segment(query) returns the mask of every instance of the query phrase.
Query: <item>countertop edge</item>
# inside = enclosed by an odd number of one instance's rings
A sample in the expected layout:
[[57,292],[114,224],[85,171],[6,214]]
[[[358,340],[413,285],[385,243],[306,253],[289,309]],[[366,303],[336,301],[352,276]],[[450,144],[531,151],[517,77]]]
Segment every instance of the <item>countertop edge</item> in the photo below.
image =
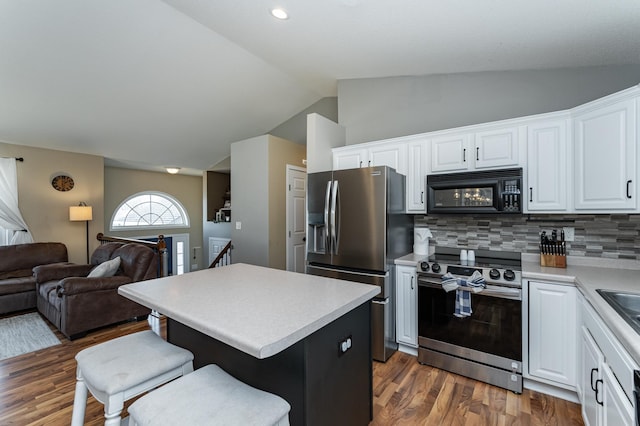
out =
[[123,285],[118,288],[118,293],[124,297],[158,312],[191,328],[236,348],[259,359],[263,359],[274,355],[303,339],[340,317],[373,298],[380,292],[377,287],[371,289],[311,323],[301,328],[281,339],[273,343],[265,345],[259,348],[244,344],[241,340],[236,339],[232,336],[222,333],[215,329],[209,328],[186,315],[172,309],[161,301],[150,299],[147,294],[143,295],[135,290],[135,286],[129,285]]

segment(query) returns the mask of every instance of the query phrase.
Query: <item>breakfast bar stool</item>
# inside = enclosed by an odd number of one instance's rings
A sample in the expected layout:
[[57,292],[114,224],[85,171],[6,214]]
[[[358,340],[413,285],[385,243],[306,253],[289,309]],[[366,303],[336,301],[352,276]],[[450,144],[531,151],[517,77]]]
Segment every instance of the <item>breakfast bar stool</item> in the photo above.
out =
[[88,389],[96,399],[104,405],[105,417],[105,426],[120,426],[121,416],[125,401],[193,371],[193,354],[189,351],[167,342],[149,330],[124,336],[85,349],[76,354],[77,368],[77,378],[71,426],[83,426]]
[[214,364],[210,364],[153,391],[135,401],[128,409],[130,426],[218,425],[269,426],[288,426],[290,406],[288,402],[276,395],[252,387],[236,379]]

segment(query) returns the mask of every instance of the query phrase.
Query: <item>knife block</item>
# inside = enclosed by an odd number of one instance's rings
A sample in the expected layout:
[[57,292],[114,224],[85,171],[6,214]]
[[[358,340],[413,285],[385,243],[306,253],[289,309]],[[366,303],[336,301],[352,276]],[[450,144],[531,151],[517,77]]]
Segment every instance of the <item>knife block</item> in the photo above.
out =
[[540,257],[540,265],[547,267],[566,268],[566,255],[542,254],[541,252]]

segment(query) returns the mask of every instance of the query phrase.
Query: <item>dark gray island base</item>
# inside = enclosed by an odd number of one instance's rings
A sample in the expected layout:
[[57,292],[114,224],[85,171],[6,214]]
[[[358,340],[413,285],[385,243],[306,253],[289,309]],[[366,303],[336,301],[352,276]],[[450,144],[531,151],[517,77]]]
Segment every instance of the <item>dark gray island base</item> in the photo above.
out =
[[[167,322],[167,341],[194,352],[194,369],[213,362],[238,379],[252,386],[281,396],[291,404],[290,425],[341,425],[356,426],[369,424],[373,413],[371,338],[370,328],[371,302],[366,302],[282,351],[267,358],[259,359],[170,318]],[[345,352],[340,351],[340,343],[351,337],[352,346]]]

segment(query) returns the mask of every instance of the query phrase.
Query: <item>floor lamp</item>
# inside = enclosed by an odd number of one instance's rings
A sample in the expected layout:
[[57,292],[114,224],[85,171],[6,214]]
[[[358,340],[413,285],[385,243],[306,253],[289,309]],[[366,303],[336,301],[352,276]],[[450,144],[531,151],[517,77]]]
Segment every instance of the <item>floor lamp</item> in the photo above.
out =
[[88,222],[92,220],[92,206],[87,206],[85,202],[80,202],[78,206],[69,206],[69,221],[86,221],[86,248],[87,264],[89,264],[89,224]]

